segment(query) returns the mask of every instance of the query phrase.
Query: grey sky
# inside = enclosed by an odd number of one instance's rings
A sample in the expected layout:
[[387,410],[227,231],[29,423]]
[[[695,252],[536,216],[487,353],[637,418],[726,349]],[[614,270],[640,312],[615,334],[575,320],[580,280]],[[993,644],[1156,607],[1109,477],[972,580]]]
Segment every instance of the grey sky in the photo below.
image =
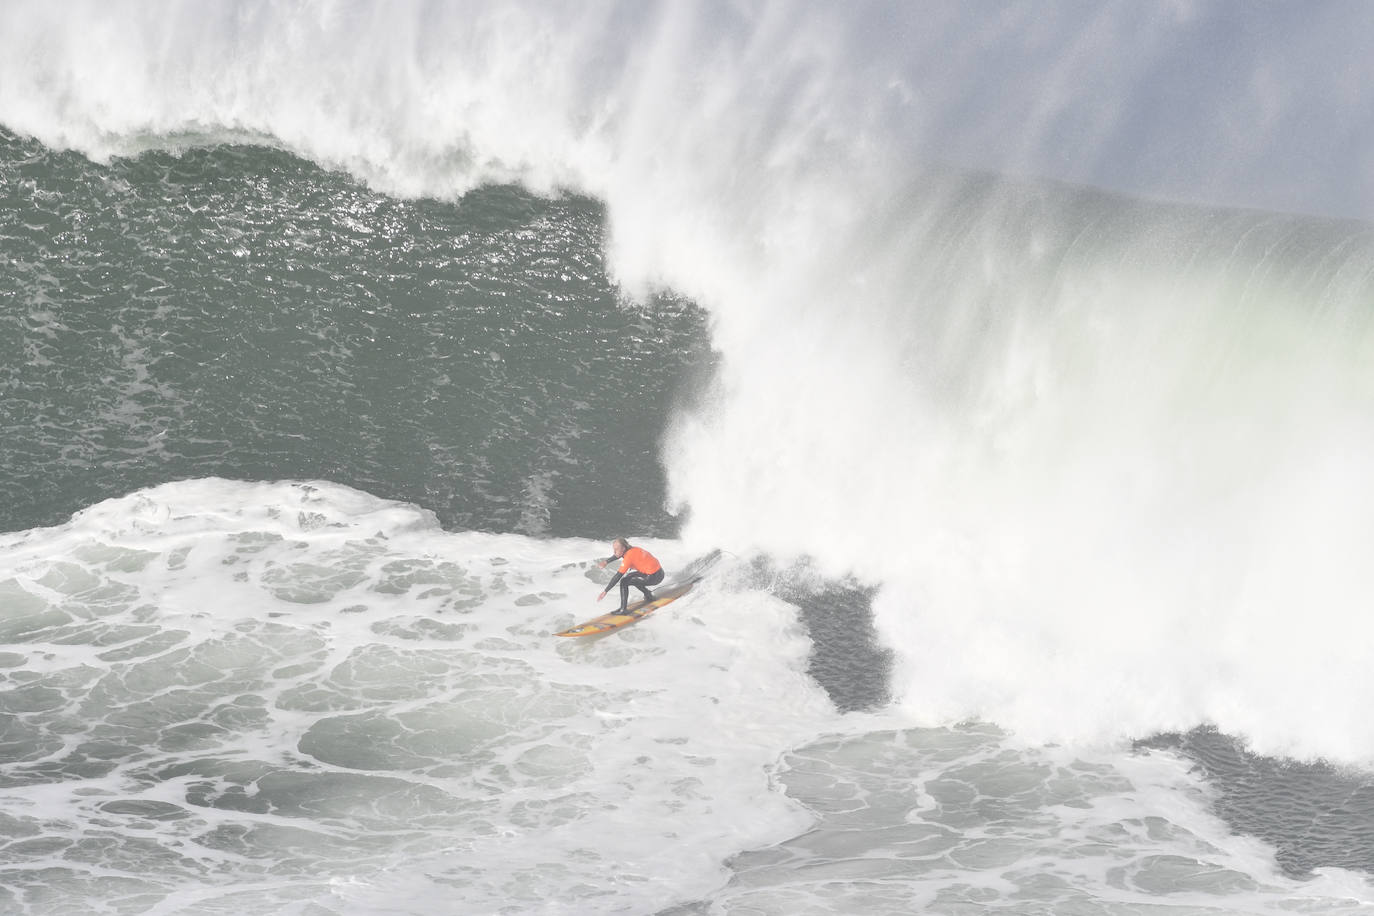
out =
[[1138,2],[912,4],[868,9],[876,24],[866,37],[881,49],[876,58],[897,61],[920,130],[907,138],[916,148],[957,163],[1040,174],[1144,194],[1302,212],[1374,218],[1374,2]]

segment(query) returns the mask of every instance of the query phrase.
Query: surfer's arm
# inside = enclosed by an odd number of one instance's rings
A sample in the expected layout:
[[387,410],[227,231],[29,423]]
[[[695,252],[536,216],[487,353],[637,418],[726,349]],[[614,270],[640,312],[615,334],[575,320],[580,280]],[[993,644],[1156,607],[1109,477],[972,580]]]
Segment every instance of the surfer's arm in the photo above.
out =
[[603,596],[611,591],[621,579],[624,574],[620,572],[617,572],[603,590],[602,595]]

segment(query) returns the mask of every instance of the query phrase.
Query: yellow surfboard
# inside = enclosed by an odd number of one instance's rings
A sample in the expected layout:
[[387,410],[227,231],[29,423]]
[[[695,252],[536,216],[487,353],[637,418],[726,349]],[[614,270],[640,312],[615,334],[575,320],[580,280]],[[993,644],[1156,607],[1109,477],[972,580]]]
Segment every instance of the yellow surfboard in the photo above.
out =
[[601,634],[632,624],[648,616],[658,609],[674,601],[689,592],[700,578],[693,578],[687,582],[656,590],[653,601],[641,601],[628,604],[624,615],[618,611],[602,615],[554,635],[563,637],[577,637]]

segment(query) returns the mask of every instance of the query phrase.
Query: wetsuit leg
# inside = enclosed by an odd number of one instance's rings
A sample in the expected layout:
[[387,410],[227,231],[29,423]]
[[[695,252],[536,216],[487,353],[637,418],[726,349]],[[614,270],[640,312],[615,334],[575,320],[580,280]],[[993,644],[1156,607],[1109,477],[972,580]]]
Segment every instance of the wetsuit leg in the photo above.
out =
[[664,572],[661,567],[659,570],[645,578],[643,585],[641,589],[644,593],[647,600],[653,600],[653,595],[646,586],[657,586],[664,580]]
[[629,588],[632,586],[639,589],[643,594],[646,601],[654,600],[649,586],[655,586],[662,582],[665,574],[661,569],[650,575],[646,575],[636,570],[626,574],[622,579],[620,584],[621,590],[621,610],[624,611],[627,605]]
[[642,577],[643,574],[633,571],[623,576],[620,582],[620,611],[622,614],[626,612],[628,601],[629,590],[637,577]]

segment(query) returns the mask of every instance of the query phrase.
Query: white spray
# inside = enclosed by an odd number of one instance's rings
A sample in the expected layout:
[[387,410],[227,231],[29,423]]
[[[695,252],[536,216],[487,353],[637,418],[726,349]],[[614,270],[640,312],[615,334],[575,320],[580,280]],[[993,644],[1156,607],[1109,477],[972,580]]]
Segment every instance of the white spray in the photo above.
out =
[[709,308],[722,371],[708,400],[680,419],[665,450],[672,498],[689,513],[691,538],[815,559],[823,569],[879,583],[878,625],[901,659],[896,692],[917,715],[934,721],[980,714],[1036,738],[1113,738],[1210,721],[1266,750],[1364,760],[1374,754],[1364,653],[1374,512],[1369,233],[1363,228],[1148,205],[1046,184],[1034,175],[1196,201],[1359,216],[1374,213],[1374,175],[1367,170],[1374,63],[1348,40],[1374,12],[1333,5],[1238,24],[1227,9],[1033,3],[990,10],[961,4],[477,6],[247,3],[214,10],[169,3],[132,10],[12,3],[0,15],[11,53],[0,64],[0,124],[97,157],[222,139],[271,141],[396,193],[452,196],[493,180],[590,193],[607,203],[612,269],[630,292],[669,286]]

